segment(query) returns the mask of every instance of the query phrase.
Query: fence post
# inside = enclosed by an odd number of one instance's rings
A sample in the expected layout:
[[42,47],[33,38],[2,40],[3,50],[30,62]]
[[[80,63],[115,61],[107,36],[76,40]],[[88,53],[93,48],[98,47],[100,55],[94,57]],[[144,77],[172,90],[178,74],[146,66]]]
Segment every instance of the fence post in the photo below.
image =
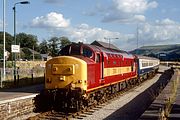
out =
[[17,67],[17,86],[19,86],[19,67]]
[[31,70],[31,79],[32,77],[31,81],[32,79],[32,85],[33,83],[33,76],[34,66]]
[[3,78],[2,75],[3,75],[2,72],[2,68],[0,68],[1,78],[0,76],[1,83],[0,84],[2,89],[2,81],[3,83],[2,78]]
[[14,68],[14,85],[16,85],[16,68]]

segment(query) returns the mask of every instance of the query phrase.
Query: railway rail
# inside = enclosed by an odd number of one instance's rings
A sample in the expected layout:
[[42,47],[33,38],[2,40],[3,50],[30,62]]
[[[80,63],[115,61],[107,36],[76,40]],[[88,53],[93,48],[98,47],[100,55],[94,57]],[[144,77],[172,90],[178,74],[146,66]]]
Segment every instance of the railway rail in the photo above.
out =
[[[143,83],[139,84],[132,85],[119,92],[116,92],[118,93],[112,95],[107,98],[100,101],[99,102],[92,105],[87,108],[85,108],[82,110],[78,112],[73,113],[67,112],[69,111],[65,112],[59,112],[52,110],[44,112],[41,113],[35,116],[28,118],[28,120],[37,120],[41,119],[48,120],[56,119],[61,120],[65,120],[73,118],[78,118],[82,119],[80,118],[87,116],[85,115],[90,115],[95,111],[99,109],[116,99],[132,89],[142,84]],[[147,79],[149,79],[153,78],[151,77],[149,78]],[[143,82],[147,81],[145,80],[143,81],[141,82]]]
[[112,95],[107,98],[100,101],[99,102],[92,105],[87,108],[85,108],[82,110],[78,112],[72,113],[67,112],[69,111],[65,112],[59,112],[52,110],[45,112],[43,112],[35,116],[28,118],[28,120],[37,120],[41,119],[50,120],[55,119],[62,120],[66,120],[70,118],[73,118],[82,117],[79,115],[84,114],[91,114],[93,111],[98,109],[105,105],[106,105],[110,102],[117,98],[117,97],[122,95],[126,93],[126,92],[139,85],[140,84],[135,84],[137,85],[132,85],[119,92],[116,92],[118,93]]

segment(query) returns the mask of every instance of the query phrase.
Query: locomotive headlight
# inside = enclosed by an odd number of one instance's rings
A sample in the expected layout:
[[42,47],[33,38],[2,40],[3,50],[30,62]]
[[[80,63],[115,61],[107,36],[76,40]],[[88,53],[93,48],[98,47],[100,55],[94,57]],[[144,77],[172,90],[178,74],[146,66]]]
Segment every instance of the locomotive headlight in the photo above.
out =
[[65,76],[60,76],[59,79],[61,81],[65,81]]
[[87,83],[86,79],[84,82],[84,85],[88,84]]
[[78,80],[78,83],[82,83],[82,80]]

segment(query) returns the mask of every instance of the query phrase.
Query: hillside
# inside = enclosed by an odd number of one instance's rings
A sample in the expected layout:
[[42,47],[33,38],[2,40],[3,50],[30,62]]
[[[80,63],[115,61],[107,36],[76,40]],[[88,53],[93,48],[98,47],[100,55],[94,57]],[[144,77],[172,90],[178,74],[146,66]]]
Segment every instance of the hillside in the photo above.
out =
[[175,44],[177,45],[165,45],[149,46],[144,46],[139,48],[132,51],[130,52],[134,54],[141,55],[150,56],[160,58],[160,60],[176,61],[180,61],[180,44]]

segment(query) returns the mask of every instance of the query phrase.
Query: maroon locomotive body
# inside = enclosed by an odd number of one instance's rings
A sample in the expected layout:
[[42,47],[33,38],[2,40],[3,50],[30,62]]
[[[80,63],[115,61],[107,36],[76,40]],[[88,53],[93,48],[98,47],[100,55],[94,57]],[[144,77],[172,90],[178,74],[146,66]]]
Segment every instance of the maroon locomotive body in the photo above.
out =
[[102,100],[115,93],[124,89],[129,85],[134,84],[138,82],[137,75],[137,68],[136,57],[133,55],[124,51],[92,45],[79,43],[73,43],[63,48],[60,52],[60,56],[50,59],[46,64],[46,72],[45,85],[45,89],[43,93],[46,98],[49,98],[47,104],[54,103],[55,107],[59,109],[71,108],[75,108],[78,110],[86,106],[88,106]]

